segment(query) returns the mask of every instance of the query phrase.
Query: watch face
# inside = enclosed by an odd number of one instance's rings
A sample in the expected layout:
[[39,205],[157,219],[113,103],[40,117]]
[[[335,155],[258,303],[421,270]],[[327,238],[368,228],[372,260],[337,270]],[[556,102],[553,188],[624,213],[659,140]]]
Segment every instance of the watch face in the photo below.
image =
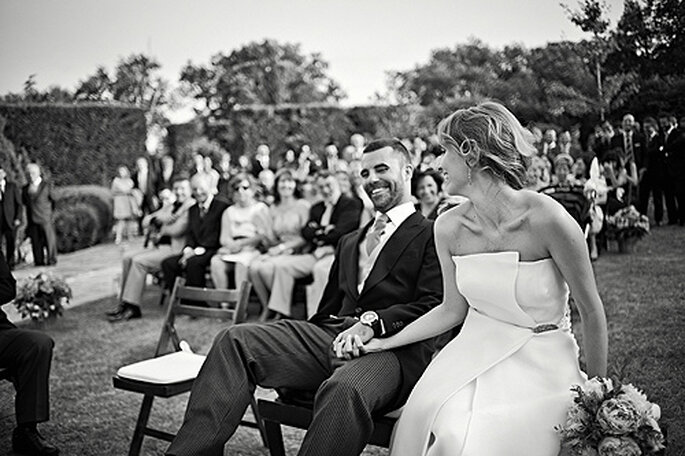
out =
[[373,312],[367,312],[363,314],[362,313],[360,320],[362,323],[367,324],[371,324],[378,320],[378,315]]

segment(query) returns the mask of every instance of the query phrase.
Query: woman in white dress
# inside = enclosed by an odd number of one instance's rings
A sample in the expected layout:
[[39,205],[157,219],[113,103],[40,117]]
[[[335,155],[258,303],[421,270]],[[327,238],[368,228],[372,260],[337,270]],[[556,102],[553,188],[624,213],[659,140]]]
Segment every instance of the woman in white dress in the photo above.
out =
[[561,447],[554,426],[565,422],[565,413],[571,401],[570,386],[585,381],[578,362],[578,348],[570,330],[567,303],[570,288],[581,316],[587,376],[606,375],[607,342],[605,317],[581,229],[563,207],[547,196],[523,189],[527,159],[535,153],[527,132],[507,109],[496,103],[489,102],[458,111],[443,120],[438,128],[445,153],[441,158],[446,193],[467,196],[468,201],[438,217],[435,227],[437,250],[443,273],[444,302],[393,337],[370,340],[363,350],[369,352],[393,349],[440,334],[463,322],[461,332],[438,354],[414,388],[395,430],[391,451],[392,456],[420,456],[557,455]]

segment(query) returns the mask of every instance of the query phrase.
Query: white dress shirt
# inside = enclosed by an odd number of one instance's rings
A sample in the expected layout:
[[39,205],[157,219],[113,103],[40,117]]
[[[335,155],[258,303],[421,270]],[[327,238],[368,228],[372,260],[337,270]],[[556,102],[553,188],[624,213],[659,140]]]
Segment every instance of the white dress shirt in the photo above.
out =
[[[410,216],[417,211],[411,202],[406,202],[391,209],[385,214],[389,219],[380,237],[380,242],[370,254],[367,254],[366,247],[367,239],[365,238],[359,245],[359,264],[358,291],[360,294],[364,287],[367,278],[384,246],[399,226]],[[380,213],[377,213],[375,219],[379,217]]]

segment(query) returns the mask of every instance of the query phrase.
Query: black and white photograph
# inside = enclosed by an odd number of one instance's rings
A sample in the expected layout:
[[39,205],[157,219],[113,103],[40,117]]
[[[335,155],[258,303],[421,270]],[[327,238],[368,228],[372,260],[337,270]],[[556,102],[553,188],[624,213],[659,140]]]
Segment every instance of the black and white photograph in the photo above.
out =
[[0,9],[0,455],[319,456],[685,456],[685,0],[261,0],[1,0]]

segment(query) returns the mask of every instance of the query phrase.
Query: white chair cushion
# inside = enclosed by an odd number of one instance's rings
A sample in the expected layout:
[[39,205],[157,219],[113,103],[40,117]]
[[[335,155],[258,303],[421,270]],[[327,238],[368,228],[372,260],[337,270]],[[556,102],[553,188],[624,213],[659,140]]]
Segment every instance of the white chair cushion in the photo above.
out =
[[118,370],[117,375],[122,378],[158,384],[170,384],[195,379],[205,359],[205,356],[181,351],[174,353],[142,361],[122,367]]

